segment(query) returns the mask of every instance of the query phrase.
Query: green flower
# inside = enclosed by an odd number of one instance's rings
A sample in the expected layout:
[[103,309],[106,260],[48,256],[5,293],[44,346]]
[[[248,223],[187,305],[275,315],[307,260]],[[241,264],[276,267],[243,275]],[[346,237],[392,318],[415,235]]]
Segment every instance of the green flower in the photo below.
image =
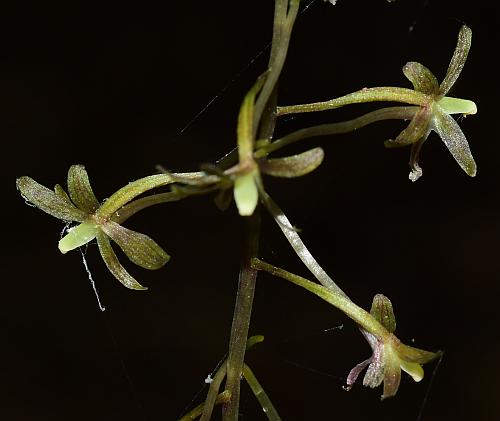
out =
[[251,216],[256,209],[259,199],[259,191],[264,191],[261,174],[267,174],[275,177],[290,178],[300,177],[313,171],[323,162],[324,152],[321,148],[315,148],[296,155],[273,159],[268,159],[264,156],[257,157],[254,150],[257,145],[257,150],[266,147],[269,143],[267,139],[256,140],[254,134],[255,130],[254,123],[254,115],[255,99],[265,80],[266,72],[257,81],[244,98],[239,112],[237,133],[238,143],[238,153],[239,163],[225,173],[233,179],[234,199],[240,215],[245,216]]
[[378,387],[383,381],[383,392],[382,399],[394,396],[398,391],[402,370],[409,374],[418,383],[424,376],[422,365],[439,357],[441,353],[435,353],[404,345],[393,333],[396,328],[396,322],[393,311],[392,304],[388,298],[383,295],[379,294],[374,297],[370,313],[389,333],[382,336],[377,336],[361,328],[362,332],[374,352],[370,358],[355,366],[350,372],[347,379],[347,388],[350,389],[362,371],[367,367],[368,368],[363,380],[363,385],[373,388]]
[[112,274],[125,286],[130,289],[143,290],[147,289],[139,284],[124,268],[120,263],[111,246],[110,238],[118,245],[132,262],[146,269],[158,269],[165,265],[170,257],[161,247],[148,236],[125,228],[120,225],[124,218],[120,218],[120,213],[124,205],[140,194],[152,188],[171,183],[173,179],[169,176],[161,174],[143,178],[129,184],[116,192],[101,205],[96,198],[91,188],[86,170],[82,165],[72,165],[68,172],[68,195],[60,185],[56,185],[53,191],[41,185],[29,177],[21,177],[16,182],[17,187],[24,199],[50,215],[67,222],[76,222],[80,224],[70,228],[67,233],[59,242],[58,246],[60,251],[64,253],[84,245],[96,238],[100,253],[106,265]]
[[410,180],[415,181],[422,175],[422,170],[418,163],[419,155],[421,148],[431,131],[435,131],[441,138],[461,168],[471,177],[476,176],[476,164],[473,158],[465,136],[451,114],[475,114],[477,110],[475,103],[471,101],[446,96],[458,78],[463,68],[470,48],[472,32],[465,24],[459,32],[458,41],[446,75],[440,86],[436,78],[429,69],[417,62],[409,62],[403,68],[403,72],[413,85],[416,92],[424,94],[423,100],[418,107],[407,107],[408,112],[413,116],[407,128],[403,130],[395,140],[389,140],[385,142],[385,147],[397,147],[412,144],[410,162],[411,172],[409,176]]

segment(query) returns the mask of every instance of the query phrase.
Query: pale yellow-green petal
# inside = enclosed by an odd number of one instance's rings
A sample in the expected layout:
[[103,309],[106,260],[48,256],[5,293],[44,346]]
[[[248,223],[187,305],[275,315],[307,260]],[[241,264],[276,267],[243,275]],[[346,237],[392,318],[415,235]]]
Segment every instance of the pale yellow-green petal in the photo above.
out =
[[423,379],[424,375],[424,371],[421,365],[417,363],[413,362],[409,362],[402,359],[401,360],[400,365],[402,370],[409,374],[413,379],[415,382],[419,382]]
[[248,216],[252,215],[258,203],[259,196],[255,178],[256,170],[237,177],[234,183],[234,197],[240,215],[244,216]]
[[84,245],[93,240],[97,234],[98,228],[97,224],[84,222],[74,227],[70,228],[65,236],[59,241],[58,245],[59,249],[63,254],[74,249]]
[[472,101],[458,98],[450,97],[444,97],[436,102],[436,105],[440,107],[442,111],[448,114],[464,114],[468,115],[477,113],[477,108],[476,104]]

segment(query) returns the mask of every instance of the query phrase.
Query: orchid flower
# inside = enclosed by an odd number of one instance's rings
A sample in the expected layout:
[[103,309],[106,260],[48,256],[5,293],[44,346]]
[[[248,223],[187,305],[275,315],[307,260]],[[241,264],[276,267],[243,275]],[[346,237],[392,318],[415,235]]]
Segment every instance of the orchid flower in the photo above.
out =
[[76,222],[80,224],[70,228],[67,233],[59,242],[58,247],[63,254],[88,243],[96,238],[100,253],[108,269],[127,288],[138,290],[148,289],[138,283],[125,269],[120,263],[110,243],[110,238],[118,245],[132,262],[146,269],[158,269],[165,265],[170,257],[159,245],[148,236],[122,227],[119,223],[124,221],[120,216],[120,211],[124,205],[140,194],[152,188],[158,187],[172,182],[172,178],[168,175],[163,174],[146,177],[131,183],[116,192],[101,205],[95,196],[90,185],[86,169],[81,165],[72,165],[68,172],[68,195],[60,185],[56,185],[53,191],[41,185],[27,176],[19,178],[16,183],[18,189],[25,200],[47,213],[66,222]]
[[[469,176],[475,177],[477,169],[466,139],[458,124],[451,115],[456,114],[470,115],[477,112],[476,104],[472,101],[446,96],[458,78],[464,66],[471,44],[472,31],[464,24],[460,30],[456,47],[444,79],[440,85],[429,69],[417,62],[409,62],[403,68],[403,72],[413,85],[414,89],[395,87],[381,87],[367,88],[327,101],[307,104],[283,106],[277,107],[277,116],[289,114],[330,110],[352,104],[381,101],[386,102],[391,101],[409,104],[411,106],[386,108],[373,113],[371,121],[364,122],[352,120],[355,129],[374,121],[390,119],[400,119],[411,120],[407,128],[403,130],[395,140],[385,141],[385,147],[395,147],[412,145],[410,161],[411,172],[409,176],[410,180],[415,181],[423,174],[418,162],[420,150],[431,131],[435,131],[441,138],[459,165]],[[349,123],[330,124],[330,129],[321,129],[319,135],[347,132]],[[280,147],[293,141],[288,139],[280,142]],[[267,148],[267,152],[278,149],[272,145]],[[309,134],[314,132],[311,127]]]
[[225,173],[233,178],[234,190],[234,198],[240,215],[245,216],[252,215],[259,201],[259,190],[263,191],[261,173],[276,177],[287,178],[300,177],[313,171],[323,162],[324,152],[322,148],[317,147],[298,154],[281,158],[269,159],[262,157],[256,159],[254,151],[256,145],[267,144],[267,140],[256,140],[254,136],[254,118],[255,98],[264,83],[266,74],[263,74],[247,94],[244,99],[239,112],[237,134],[239,163]]
[[339,287],[328,287],[316,283],[255,258],[252,261],[252,268],[266,272],[291,282],[311,292],[340,310],[357,323],[362,333],[367,340],[372,349],[373,353],[370,358],[355,366],[350,372],[347,378],[347,390],[350,389],[363,369],[368,368],[362,384],[374,388],[384,383],[383,399],[394,396],[398,392],[401,376],[401,370],[407,372],[418,383],[424,376],[422,365],[440,357],[442,352],[432,352],[405,345],[394,335],[396,324],[391,301],[382,294],[378,294],[374,297],[370,313],[356,305]]
[[363,381],[363,385],[374,388],[383,383],[383,390],[382,399],[394,396],[398,390],[401,378],[401,370],[405,371],[417,382],[421,381],[424,376],[422,365],[437,358],[442,354],[427,351],[405,345],[393,334],[396,328],[396,322],[393,311],[392,304],[388,298],[381,294],[378,294],[374,297],[370,313],[387,331],[387,335],[376,335],[360,327],[360,329],[372,349],[373,353],[370,358],[355,366],[350,372],[347,379],[347,388],[350,389],[363,369],[368,368]]
[[396,147],[412,144],[410,162],[411,172],[409,176],[410,180],[415,181],[423,174],[418,162],[420,150],[431,131],[435,131],[441,138],[452,155],[460,166],[469,176],[475,177],[477,169],[465,136],[457,123],[450,115],[458,113],[466,115],[477,113],[476,103],[470,101],[446,96],[460,75],[466,60],[471,43],[471,29],[464,25],[459,32],[457,45],[444,79],[440,85],[435,77],[428,68],[417,62],[409,62],[403,68],[403,72],[413,85],[415,90],[426,95],[426,101],[420,106],[415,108],[415,113],[407,128],[403,130],[395,140],[385,141],[385,147]]

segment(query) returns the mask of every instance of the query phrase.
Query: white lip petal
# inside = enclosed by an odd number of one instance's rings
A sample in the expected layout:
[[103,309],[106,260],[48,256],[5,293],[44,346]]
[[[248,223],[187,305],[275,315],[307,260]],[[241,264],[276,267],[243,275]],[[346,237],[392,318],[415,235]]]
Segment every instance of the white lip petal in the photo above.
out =
[[64,254],[74,249],[84,245],[91,241],[96,237],[98,229],[97,225],[90,223],[84,222],[79,225],[68,230],[68,233],[59,241],[58,246],[60,251]]
[[450,97],[444,97],[437,101],[436,105],[440,107],[443,112],[447,114],[464,114],[468,115],[477,113],[477,108],[476,104],[472,101],[458,98]]

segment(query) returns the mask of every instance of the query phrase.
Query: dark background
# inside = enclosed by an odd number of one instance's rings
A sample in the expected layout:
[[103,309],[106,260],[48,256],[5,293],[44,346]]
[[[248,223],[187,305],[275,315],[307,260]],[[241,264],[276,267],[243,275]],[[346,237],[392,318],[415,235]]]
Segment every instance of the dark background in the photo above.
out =
[[[48,187],[65,182],[67,168],[74,163],[86,164],[96,196],[102,199],[129,181],[153,173],[156,163],[174,171],[196,170],[201,162],[212,162],[234,147],[236,114],[243,95],[266,65],[268,50],[251,62],[271,40],[273,1],[140,2],[128,7],[119,2],[1,3],[0,116],[3,151],[3,282],[0,412],[4,420],[174,420],[203,399],[204,380],[226,353],[236,288],[242,223],[233,209],[221,214],[206,196],[149,209],[128,221],[126,226],[151,235],[174,257],[164,269],[152,273],[120,260],[150,291],[136,292],[124,289],[105,269],[94,244],[88,248],[87,259],[107,311],[100,313],[78,251],[62,256],[56,247],[62,223],[25,204],[15,190],[15,177],[29,175]],[[267,340],[248,354],[248,361],[285,420],[335,419],[416,420],[421,409],[425,420],[494,420],[500,418],[500,375],[497,301],[500,293],[500,216],[497,125],[498,35],[499,16],[491,1],[339,1],[336,7],[318,0],[298,18],[281,86],[280,104],[329,99],[368,86],[410,86],[400,70],[407,60],[422,62],[443,80],[462,21],[473,29],[473,48],[453,94],[477,102],[479,114],[460,121],[479,167],[474,180],[461,171],[436,134],[432,134],[422,151],[423,178],[414,184],[408,180],[409,149],[384,150],[383,140],[395,137],[405,124],[386,121],[349,135],[309,140],[292,151],[319,144],[325,148],[326,162],[313,174],[298,180],[266,180],[267,189],[301,231],[304,240],[318,260],[355,302],[368,309],[374,294],[384,293],[394,301],[400,339],[431,350],[445,349],[445,357],[433,378],[434,365],[426,366],[426,378],[418,385],[405,375],[396,398],[380,403],[381,389],[371,390],[358,385],[348,393],[341,389],[348,371],[371,352],[352,322],[335,309],[294,286],[268,276],[259,277],[250,334],[264,334]],[[272,263],[309,277],[269,216],[264,217],[261,256]],[[279,122],[278,135],[310,124],[347,120],[380,105],[359,105],[315,116],[300,116]],[[247,387],[243,388],[241,406],[242,420],[265,419]],[[193,119],[214,96],[215,100],[199,117]]]

